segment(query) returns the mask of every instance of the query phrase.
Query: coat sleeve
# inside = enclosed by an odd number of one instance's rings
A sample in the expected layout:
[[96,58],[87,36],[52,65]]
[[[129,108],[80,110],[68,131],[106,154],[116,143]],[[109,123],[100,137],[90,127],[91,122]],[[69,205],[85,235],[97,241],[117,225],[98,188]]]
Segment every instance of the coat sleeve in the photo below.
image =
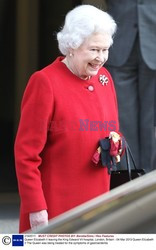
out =
[[24,94],[21,107],[21,116],[15,142],[15,162],[19,191],[21,199],[21,203],[24,211],[29,213],[32,212],[39,211],[43,209],[47,209],[47,207],[42,188],[41,175],[39,168],[42,162],[40,155],[45,145],[47,138],[47,134],[49,125],[52,117],[54,106],[54,101],[51,81],[49,79],[45,73],[40,70],[32,75],[29,81]]

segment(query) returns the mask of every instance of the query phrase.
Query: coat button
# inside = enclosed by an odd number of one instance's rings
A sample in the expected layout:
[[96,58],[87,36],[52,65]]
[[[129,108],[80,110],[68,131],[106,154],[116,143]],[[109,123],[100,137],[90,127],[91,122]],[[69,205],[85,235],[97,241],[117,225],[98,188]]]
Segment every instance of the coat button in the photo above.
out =
[[92,92],[93,90],[94,92],[94,87],[91,85],[89,85],[88,88],[88,90]]

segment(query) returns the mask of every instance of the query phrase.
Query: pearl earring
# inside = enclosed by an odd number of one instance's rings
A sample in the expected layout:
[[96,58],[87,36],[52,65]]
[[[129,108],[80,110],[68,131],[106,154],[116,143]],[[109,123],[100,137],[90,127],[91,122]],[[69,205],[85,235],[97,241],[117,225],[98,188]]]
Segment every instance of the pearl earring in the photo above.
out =
[[71,58],[72,54],[72,53],[70,53],[69,55]]

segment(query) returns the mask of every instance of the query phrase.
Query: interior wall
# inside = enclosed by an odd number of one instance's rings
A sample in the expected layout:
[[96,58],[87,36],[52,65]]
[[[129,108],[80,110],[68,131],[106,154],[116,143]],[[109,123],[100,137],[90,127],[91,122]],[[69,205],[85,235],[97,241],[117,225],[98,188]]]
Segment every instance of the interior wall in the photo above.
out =
[[62,1],[40,0],[40,16],[39,25],[40,29],[39,42],[40,50],[39,67],[41,68],[52,62],[60,53],[58,49],[56,37],[56,33],[58,32],[60,28],[63,25],[65,14],[75,6],[81,4],[81,0],[67,0],[69,1],[64,0]]
[[88,4],[93,5],[104,10],[108,9],[107,8],[107,0],[82,0],[83,5],[84,4]]
[[14,93],[15,71],[15,1],[5,0],[0,0],[0,49],[1,53],[0,60],[0,73],[1,77],[0,90],[0,191],[16,188],[16,182],[14,170],[13,145],[13,139],[14,113]]
[[35,71],[45,66],[53,61],[60,53],[58,49],[55,35],[59,28],[62,24],[66,13],[75,6],[81,4],[81,0],[64,0],[60,1],[44,0],[0,0],[0,33],[2,34],[0,37],[0,46],[1,50],[0,63],[1,78],[0,91],[0,169],[0,192],[8,192],[17,191],[17,184],[14,161],[14,142],[20,116],[20,105],[24,89],[31,74]]

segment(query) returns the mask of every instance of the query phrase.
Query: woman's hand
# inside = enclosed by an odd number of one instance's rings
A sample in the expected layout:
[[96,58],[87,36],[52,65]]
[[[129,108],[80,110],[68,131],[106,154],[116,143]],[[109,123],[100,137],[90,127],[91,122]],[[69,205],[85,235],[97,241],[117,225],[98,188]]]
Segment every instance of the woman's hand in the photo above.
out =
[[30,223],[31,229],[35,229],[39,226],[44,225],[48,225],[48,215],[47,210],[40,210],[42,211],[30,213],[29,216]]

